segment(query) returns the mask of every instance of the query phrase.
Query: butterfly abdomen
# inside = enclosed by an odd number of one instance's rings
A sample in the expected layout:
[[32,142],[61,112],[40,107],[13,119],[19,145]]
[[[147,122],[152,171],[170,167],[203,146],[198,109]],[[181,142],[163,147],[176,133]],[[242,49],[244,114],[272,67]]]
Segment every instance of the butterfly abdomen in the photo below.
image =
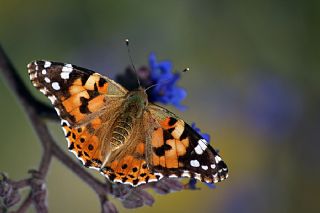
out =
[[146,92],[138,90],[140,91],[135,91],[129,92],[126,99],[123,104],[123,109],[119,114],[118,118],[115,121],[112,130],[112,134],[110,143],[111,145],[111,150],[115,150],[127,142],[129,137],[132,132],[134,126],[138,119],[140,119],[142,115],[145,108],[146,102],[147,104],[146,99],[145,93]]
[[120,115],[118,119],[116,121],[113,129],[110,143],[111,145],[111,149],[114,150],[118,149],[121,146],[126,142],[131,133],[133,124],[134,118],[130,115],[124,114],[126,115]]

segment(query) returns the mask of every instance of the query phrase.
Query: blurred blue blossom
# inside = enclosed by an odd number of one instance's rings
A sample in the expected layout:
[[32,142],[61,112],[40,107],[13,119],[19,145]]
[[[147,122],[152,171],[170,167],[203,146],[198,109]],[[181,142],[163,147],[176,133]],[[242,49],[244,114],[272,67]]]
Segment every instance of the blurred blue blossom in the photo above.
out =
[[174,106],[180,110],[185,110],[186,108],[185,106],[181,105],[181,101],[185,98],[187,94],[185,90],[177,85],[177,82],[181,76],[177,73],[172,73],[172,63],[169,61],[162,61],[158,62],[154,53],[151,53],[149,57],[150,75],[152,83],[157,85],[151,89],[150,102],[158,102],[166,105],[170,105],[170,104]]
[[[210,139],[211,139],[209,134],[205,133],[202,133],[200,129],[197,126],[196,128],[196,124],[193,122],[191,125],[192,128],[199,134],[209,143],[210,143]],[[199,189],[196,186],[197,180],[193,178],[191,178],[188,183],[188,184],[187,188],[192,190]],[[206,185],[210,188],[215,188],[215,185],[212,183],[206,183]]]
[[138,88],[138,83],[136,77],[138,75],[140,83],[143,88],[147,88],[153,85],[156,85],[147,90],[148,98],[150,102],[156,102],[161,103],[167,105],[172,105],[181,111],[187,108],[179,103],[185,98],[187,94],[185,90],[177,85],[180,75],[177,73],[173,73],[172,69],[173,69],[172,63],[169,61],[162,61],[158,62],[154,53],[151,53],[149,57],[149,67],[144,66],[138,69],[136,74],[131,67],[128,67],[124,73],[116,75],[116,81],[130,91]]
[[202,133],[200,129],[198,127],[197,128],[195,123],[194,121],[191,125],[192,128],[199,134],[209,143],[210,143],[210,139],[211,139],[209,134],[205,133]]
[[248,120],[254,128],[269,136],[275,136],[280,138],[289,134],[295,127],[299,121],[302,115],[303,102],[301,94],[297,87],[295,87],[282,79],[280,76],[275,76],[268,74],[259,74],[261,75],[254,76],[250,85],[247,90],[247,96],[244,107],[245,113]]
[[298,126],[303,115],[305,103],[303,92],[299,86],[280,75],[271,71],[256,70],[246,75],[241,74],[241,77],[246,80],[240,84],[236,79],[240,78],[236,74],[234,79],[224,78],[220,78],[214,86],[213,93],[214,99],[219,101],[213,103],[218,112],[219,119],[223,119],[229,122],[240,122],[241,127],[248,128],[254,133],[258,134],[267,139],[262,141],[275,142],[282,141],[291,134]]

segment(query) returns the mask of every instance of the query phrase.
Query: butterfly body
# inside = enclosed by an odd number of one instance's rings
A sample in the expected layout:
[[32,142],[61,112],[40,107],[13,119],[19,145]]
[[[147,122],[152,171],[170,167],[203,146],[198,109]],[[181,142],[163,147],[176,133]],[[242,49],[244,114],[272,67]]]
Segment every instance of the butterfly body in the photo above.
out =
[[139,118],[140,120],[147,105],[147,96],[144,90],[140,89],[140,90],[128,92],[124,100],[119,113],[111,129],[112,133],[112,136],[110,140],[111,146],[111,150],[115,150],[127,142],[128,139],[132,133],[132,128],[136,123]]
[[73,65],[47,61],[34,61],[27,66],[32,84],[49,98],[61,119],[61,124],[68,142],[68,149],[87,167],[98,170],[111,181],[136,186],[145,183],[157,181],[163,177],[192,177],[208,183],[223,181],[228,175],[228,168],[214,149],[194,130],[190,126],[177,116],[164,108],[148,102],[148,98],[144,89],[140,88],[134,91],[128,91],[112,80],[93,71]]

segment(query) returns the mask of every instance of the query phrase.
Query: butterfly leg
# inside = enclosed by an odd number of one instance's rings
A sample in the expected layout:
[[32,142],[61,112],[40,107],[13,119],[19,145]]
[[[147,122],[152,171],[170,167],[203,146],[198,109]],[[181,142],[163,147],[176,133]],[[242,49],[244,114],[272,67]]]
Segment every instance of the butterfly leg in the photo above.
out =
[[110,157],[111,153],[110,151],[106,156],[100,168],[100,169],[104,168]]

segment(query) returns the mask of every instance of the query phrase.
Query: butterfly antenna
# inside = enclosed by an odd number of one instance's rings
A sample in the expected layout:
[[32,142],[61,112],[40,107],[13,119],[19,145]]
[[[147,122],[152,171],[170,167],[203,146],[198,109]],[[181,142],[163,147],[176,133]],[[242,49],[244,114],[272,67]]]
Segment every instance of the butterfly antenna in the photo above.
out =
[[187,69],[186,67],[183,71],[182,69],[182,72],[186,72],[190,70],[188,66]]
[[[153,87],[161,84],[165,84],[170,83],[170,79],[166,80],[165,82],[161,83],[157,83],[152,85],[148,87],[144,90],[145,92]],[[190,70],[190,68],[188,67],[182,70],[183,74],[184,73]]]
[[136,75],[137,81],[140,89],[141,86],[138,74],[134,65],[130,50],[129,41],[129,39],[125,39],[126,44],[127,48],[128,56],[129,57],[132,68],[134,71]]
[[161,83],[158,83],[154,84],[148,87],[144,90],[145,92],[155,86],[159,85]]

